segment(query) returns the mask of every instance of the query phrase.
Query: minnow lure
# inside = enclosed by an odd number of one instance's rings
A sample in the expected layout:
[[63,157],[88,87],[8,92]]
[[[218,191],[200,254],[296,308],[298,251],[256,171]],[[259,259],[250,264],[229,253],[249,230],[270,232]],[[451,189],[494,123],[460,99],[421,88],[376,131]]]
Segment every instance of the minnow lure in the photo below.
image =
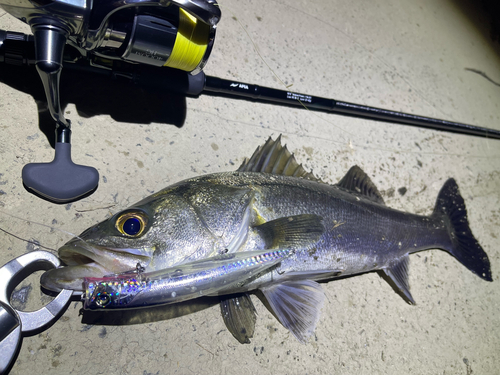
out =
[[84,278],[85,293],[83,297],[84,309],[117,309],[147,307],[162,304],[175,303],[208,295],[215,295],[226,289],[241,286],[291,255],[295,251],[288,249],[271,250],[224,254],[162,270],[146,273],[140,271],[108,276],[101,278]]

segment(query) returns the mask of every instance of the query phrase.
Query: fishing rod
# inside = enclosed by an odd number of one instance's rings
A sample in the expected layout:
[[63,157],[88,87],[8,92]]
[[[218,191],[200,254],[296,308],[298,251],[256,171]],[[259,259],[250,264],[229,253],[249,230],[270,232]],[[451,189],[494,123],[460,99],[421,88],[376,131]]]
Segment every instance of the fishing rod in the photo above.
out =
[[0,0],[0,7],[31,26],[33,35],[0,30],[0,63],[21,66],[35,65],[44,87],[50,113],[56,124],[55,159],[49,163],[33,163],[25,165],[22,175],[24,185],[35,194],[57,203],[71,202],[92,193],[97,187],[99,176],[96,168],[74,164],[71,159],[71,139],[70,120],[65,118],[60,105],[59,81],[61,70],[95,74],[113,80],[128,81],[136,86],[194,97],[204,94],[269,103],[366,119],[414,126],[500,140],[500,131],[493,129],[320,97],[209,76],[202,71],[212,50],[216,26],[222,16],[215,0],[123,0],[119,2],[108,0],[90,3],[69,3],[64,0],[54,0],[44,5],[19,6],[5,0]]
[[206,76],[203,93],[218,93],[232,97],[238,97],[255,99],[264,102],[281,104],[294,107],[371,120],[408,125],[463,134],[489,138],[500,139],[500,131],[492,129],[461,123],[395,111],[337,100],[319,97],[244,83],[214,77]]
[[[276,89],[233,80],[229,80],[207,75],[202,71],[195,75],[178,69],[164,68],[159,69],[144,65],[133,65],[114,61],[105,69],[92,63],[88,60],[82,59],[75,62],[75,54],[70,51],[67,55],[67,60],[63,62],[65,70],[85,72],[105,76],[111,80],[125,79],[136,86],[164,91],[193,97],[197,97],[203,94],[275,104],[316,111],[371,120],[407,125],[493,139],[500,139],[500,131],[495,129],[412,114],[337,100],[309,95],[287,90]],[[25,34],[17,34],[16,40],[23,39],[26,44],[22,57],[16,58],[16,65],[33,65],[34,46],[30,36]],[[1,43],[6,40],[8,32],[0,30],[0,62],[6,62],[12,64],[13,59],[10,53],[11,61],[7,61],[6,55]],[[17,51],[23,50],[18,47]]]
[[[152,72],[145,66],[134,67],[136,72],[114,70],[110,76],[128,77],[135,85],[171,91],[170,92],[196,97],[203,94],[223,96],[234,99],[245,99],[265,103],[277,104],[302,109],[311,110],[346,116],[419,127],[493,139],[500,139],[500,131],[484,127],[401,112],[337,100],[309,95],[286,90],[277,89],[231,80],[224,79],[207,75],[202,71],[196,76],[189,75],[184,72],[164,69],[159,72]],[[80,69],[77,65],[69,69]]]

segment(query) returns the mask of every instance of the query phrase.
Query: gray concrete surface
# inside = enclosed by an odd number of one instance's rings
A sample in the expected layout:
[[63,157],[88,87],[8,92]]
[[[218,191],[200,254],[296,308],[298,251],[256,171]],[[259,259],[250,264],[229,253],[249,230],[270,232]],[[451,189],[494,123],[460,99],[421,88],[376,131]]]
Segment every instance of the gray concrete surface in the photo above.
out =
[[[335,183],[354,163],[362,167],[382,191],[389,206],[416,213],[430,213],[440,187],[448,177],[456,178],[467,205],[472,229],[491,259],[494,283],[482,281],[443,251],[427,251],[411,256],[410,282],[417,305],[409,306],[378,274],[372,273],[324,284],[327,299],[315,334],[307,345],[299,344],[255,298],[259,319],[251,345],[239,345],[226,330],[217,306],[207,306],[187,315],[170,308],[156,312],[156,317],[129,317],[127,325],[82,324],[79,302],[74,302],[60,320],[48,331],[25,339],[12,374],[56,373],[63,374],[498,374],[500,366],[499,296],[500,150],[498,141],[254,103],[206,96],[186,100],[186,117],[181,129],[166,123],[121,119],[105,111],[116,95],[110,93],[103,99],[90,94],[84,83],[69,90],[75,96],[86,95],[87,107],[69,103],[64,111],[73,122],[73,157],[75,162],[96,167],[101,175],[100,186],[92,196],[69,205],[53,205],[26,192],[21,183],[21,169],[27,162],[52,160],[53,152],[39,126],[37,107],[33,96],[16,87],[0,83],[0,228],[55,250],[71,237],[58,229],[77,234],[111,214],[176,181],[204,173],[232,170],[268,137],[282,134],[285,142],[307,168],[311,168],[327,182]],[[290,84],[294,91],[500,129],[500,87],[464,68],[478,69],[500,83],[500,45],[491,43],[487,18],[458,1],[406,0],[361,1],[333,0],[254,0],[248,1],[220,0],[223,14],[212,56],[206,68],[206,74],[279,88]],[[0,232],[2,246],[0,264],[37,247]],[[38,273],[21,283],[21,287],[32,285],[24,309],[36,309],[48,300],[37,287]],[[22,24],[1,11],[0,29],[28,31]],[[149,112],[139,100],[135,108],[126,103],[127,108],[147,120]],[[173,108],[166,103],[166,111],[182,110],[182,105]],[[5,214],[15,215],[28,221],[17,220]],[[98,107],[103,115],[92,115]],[[397,191],[405,186],[406,195]]]

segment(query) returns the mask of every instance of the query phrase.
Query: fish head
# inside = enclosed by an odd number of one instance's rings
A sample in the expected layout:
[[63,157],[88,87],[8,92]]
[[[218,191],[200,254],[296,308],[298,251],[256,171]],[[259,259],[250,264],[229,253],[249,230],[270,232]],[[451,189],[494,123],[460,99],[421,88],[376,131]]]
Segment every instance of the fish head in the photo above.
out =
[[108,219],[91,227],[59,248],[58,255],[65,266],[57,269],[50,270],[43,274],[41,282],[46,289],[57,291],[62,289],[83,290],[83,278],[94,277],[102,277],[106,275],[123,273],[141,267],[148,267],[155,250],[155,242],[152,238],[151,228],[154,223],[154,215],[145,207],[132,207],[114,215]]
[[41,283],[44,288],[54,291],[69,289],[76,291],[83,291],[84,278],[96,278],[128,272],[140,268],[148,271],[165,268],[181,263],[187,260],[199,258],[203,255],[202,246],[204,242],[203,233],[204,229],[199,219],[188,202],[176,193],[176,188],[157,193],[97,224],[91,227],[59,248],[58,254],[65,266],[45,272],[42,276]]

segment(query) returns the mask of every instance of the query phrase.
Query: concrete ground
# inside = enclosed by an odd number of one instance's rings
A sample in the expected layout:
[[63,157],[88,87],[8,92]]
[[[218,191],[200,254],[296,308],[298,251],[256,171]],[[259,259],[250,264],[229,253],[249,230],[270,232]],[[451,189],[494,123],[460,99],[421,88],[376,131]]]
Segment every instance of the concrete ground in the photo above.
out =
[[[397,209],[424,214],[430,213],[439,189],[448,177],[455,177],[465,198],[472,230],[491,259],[494,283],[484,282],[443,251],[427,251],[411,256],[410,282],[417,305],[409,306],[376,272],[324,284],[327,298],[316,332],[307,345],[298,343],[255,298],[258,315],[255,334],[250,345],[240,345],[225,328],[218,307],[207,303],[182,307],[198,310],[188,314],[174,307],[124,317],[121,325],[107,325],[106,316],[85,318],[94,325],[82,323],[80,302],[73,302],[60,320],[47,331],[25,339],[12,374],[48,373],[74,374],[498,374],[500,366],[500,290],[498,283],[500,264],[500,141],[261,104],[208,96],[193,99],[99,86],[99,82],[65,83],[66,115],[73,123],[73,161],[98,168],[101,177],[98,190],[91,196],[69,205],[55,205],[31,195],[22,187],[21,170],[26,163],[52,160],[53,150],[39,127],[39,115],[45,121],[42,96],[31,76],[3,74],[0,86],[0,229],[55,250],[71,237],[58,229],[78,234],[91,225],[174,182],[205,173],[233,170],[270,136],[281,135],[300,162],[331,184],[337,182],[352,164],[361,166],[383,193],[386,204]],[[215,47],[205,71],[210,75],[283,89],[288,84],[293,91],[494,128],[500,130],[500,87],[471,69],[483,72],[494,81],[500,82],[500,45],[490,41],[489,18],[464,1],[400,0],[365,1],[331,0],[220,0],[223,16],[219,25]],[[38,247],[1,232],[0,264]],[[48,300],[36,284],[41,271],[19,285],[28,293],[26,302],[18,296],[16,303],[22,309],[36,309]],[[0,29],[27,31],[23,24],[0,10]]]

